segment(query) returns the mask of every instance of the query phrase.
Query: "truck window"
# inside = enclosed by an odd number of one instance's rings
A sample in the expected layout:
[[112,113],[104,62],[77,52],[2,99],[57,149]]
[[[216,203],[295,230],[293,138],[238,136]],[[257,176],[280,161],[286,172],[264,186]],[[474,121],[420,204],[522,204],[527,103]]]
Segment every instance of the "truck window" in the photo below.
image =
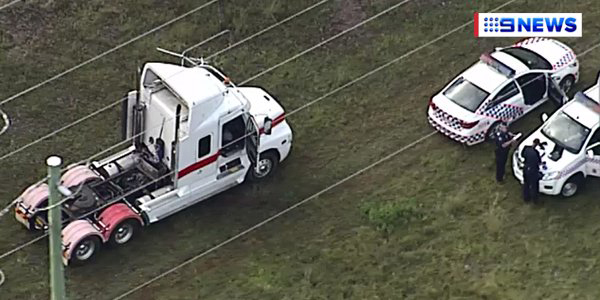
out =
[[198,143],[198,158],[201,158],[209,154],[210,152],[211,138],[211,134],[200,139]]
[[222,142],[221,146],[225,152],[231,152],[243,149],[244,145],[245,124],[242,114],[234,119],[224,124],[222,128]]
[[148,69],[147,70],[145,73],[144,79],[143,82],[144,87],[148,87],[152,86],[157,79],[159,79],[158,77],[152,70]]

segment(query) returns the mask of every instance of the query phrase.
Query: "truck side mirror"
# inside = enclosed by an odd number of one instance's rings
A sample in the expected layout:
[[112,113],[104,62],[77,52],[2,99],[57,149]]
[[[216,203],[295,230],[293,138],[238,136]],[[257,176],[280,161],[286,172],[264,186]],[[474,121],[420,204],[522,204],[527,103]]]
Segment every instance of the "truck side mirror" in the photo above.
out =
[[270,118],[266,117],[264,121],[264,126],[263,124],[264,132],[265,134],[270,135],[272,130],[272,120]]
[[587,153],[587,157],[591,159],[595,158],[594,157],[594,151],[592,150],[588,150]]
[[548,115],[545,113],[544,112],[541,116],[542,122],[546,122],[548,118]]

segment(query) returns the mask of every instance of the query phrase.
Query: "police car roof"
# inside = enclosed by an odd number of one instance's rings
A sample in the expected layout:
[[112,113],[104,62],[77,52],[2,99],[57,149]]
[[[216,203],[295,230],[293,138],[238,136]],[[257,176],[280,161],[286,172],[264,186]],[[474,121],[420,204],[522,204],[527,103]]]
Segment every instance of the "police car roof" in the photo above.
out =
[[509,78],[503,74],[502,74],[490,66],[480,61],[475,64],[463,72],[462,76],[467,80],[472,83],[489,93],[493,92],[495,89]]
[[588,128],[595,128],[600,122],[600,96],[599,94],[600,90],[598,85],[596,85],[591,87],[584,92],[580,92],[576,94],[573,101],[572,101],[563,108],[563,112],[576,120]]
[[[490,65],[481,60],[463,72],[462,76],[466,79],[489,93],[491,93],[510,78],[508,74],[504,74]],[[490,53],[489,55],[492,59],[503,65],[508,69],[515,72],[513,74],[518,74],[528,70],[527,66],[511,56],[507,54],[497,51]],[[487,55],[485,54],[481,56]]]

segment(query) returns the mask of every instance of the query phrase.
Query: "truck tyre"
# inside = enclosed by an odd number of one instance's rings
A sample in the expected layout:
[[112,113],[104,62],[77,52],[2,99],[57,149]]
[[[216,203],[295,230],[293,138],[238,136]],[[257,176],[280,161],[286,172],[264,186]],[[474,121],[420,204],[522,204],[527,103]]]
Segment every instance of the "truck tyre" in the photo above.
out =
[[573,75],[568,75],[562,79],[559,84],[559,86],[561,89],[565,94],[569,92],[571,89],[574,83],[575,79]]
[[488,128],[488,129],[485,136],[485,140],[491,143],[494,142],[495,134],[498,130],[498,129],[502,122],[498,121],[494,123]]
[[70,264],[75,265],[81,265],[91,260],[96,256],[100,249],[102,243],[99,237],[94,235],[91,235],[84,238],[78,242],[72,252],[70,259]]
[[568,198],[574,196],[582,187],[584,180],[583,176],[579,174],[578,174],[569,178],[562,187],[561,190],[561,195],[566,198]]
[[140,228],[139,220],[131,219],[126,219],[117,225],[112,232],[109,241],[110,245],[115,246],[123,245],[133,239],[136,234]]
[[279,162],[279,158],[277,154],[273,151],[268,151],[261,154],[258,163],[259,168],[259,172],[257,172],[253,164],[251,171],[249,171],[250,179],[254,181],[258,181],[269,177],[273,174],[277,167]]

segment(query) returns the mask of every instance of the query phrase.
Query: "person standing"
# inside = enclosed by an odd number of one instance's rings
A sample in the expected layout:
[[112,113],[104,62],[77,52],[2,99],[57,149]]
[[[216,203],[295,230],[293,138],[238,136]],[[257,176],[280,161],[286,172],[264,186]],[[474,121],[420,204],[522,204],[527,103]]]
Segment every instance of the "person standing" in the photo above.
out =
[[501,123],[498,130],[495,134],[495,141],[496,147],[495,152],[496,174],[496,181],[500,183],[504,183],[505,169],[507,160],[510,148],[513,143],[517,141],[512,138],[516,135],[508,132],[506,123]]
[[524,158],[524,163],[523,176],[524,180],[523,189],[523,198],[525,202],[529,202],[533,200],[534,203],[538,203],[539,186],[540,176],[541,178],[540,166],[542,163],[540,154],[537,149],[540,145],[539,139],[534,139],[533,144],[528,146],[525,146],[522,151],[522,155]]

